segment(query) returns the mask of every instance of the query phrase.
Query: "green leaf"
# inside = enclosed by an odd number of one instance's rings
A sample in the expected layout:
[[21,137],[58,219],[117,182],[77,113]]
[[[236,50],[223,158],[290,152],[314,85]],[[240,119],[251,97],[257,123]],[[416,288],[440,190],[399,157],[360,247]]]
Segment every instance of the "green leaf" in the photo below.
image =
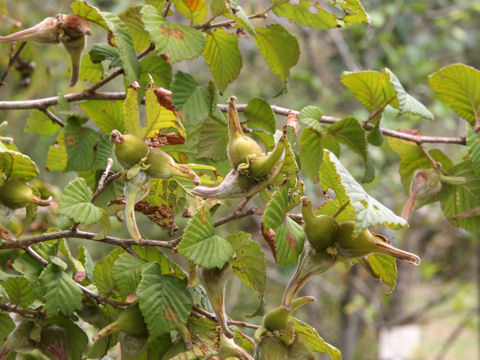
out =
[[111,131],[116,129],[122,133],[125,133],[125,125],[123,117],[122,106],[121,101],[100,101],[97,100],[93,101],[87,101],[79,104],[80,108],[93,120],[100,130],[109,135]]
[[153,56],[148,56],[142,59],[140,63],[140,67],[141,71],[139,81],[140,89],[146,88],[150,81],[149,75],[152,77],[155,84],[155,86],[169,89],[171,85],[172,79],[172,67],[162,56],[152,55]]
[[103,68],[102,64],[92,62],[91,58],[89,54],[83,54],[82,56],[80,69],[79,78],[82,80],[93,82],[97,82],[101,80],[103,73]]
[[421,103],[406,92],[399,80],[390,69],[386,68],[385,67],[385,71],[390,75],[390,80],[397,94],[398,103],[398,107],[400,114],[408,114],[428,120],[434,120],[434,115]]
[[17,271],[24,275],[28,280],[33,281],[37,281],[38,277],[45,267],[41,264],[35,259],[31,255],[24,253],[16,258],[13,263],[13,268]]
[[297,116],[299,122],[316,131],[321,133],[324,130],[320,122],[322,117],[322,112],[318,107],[312,106],[307,106],[303,108]]
[[233,257],[234,250],[230,243],[223,238],[215,234],[211,215],[209,211],[206,207],[201,207],[191,218],[184,232],[183,239],[177,247],[178,252],[201,267],[208,268],[212,268],[216,267],[221,268]]
[[0,312],[0,347],[1,347],[8,336],[15,328],[15,323],[10,316],[6,313]]
[[276,121],[275,116],[272,110],[270,105],[262,98],[257,97],[250,99],[245,109],[244,113],[248,121],[248,125],[250,128],[259,129],[265,130],[274,135],[276,128]]
[[254,36],[255,41],[261,54],[266,60],[273,73],[279,76],[282,82],[285,83],[289,76],[289,71],[291,67],[297,63],[299,56],[299,47],[297,39],[292,35],[283,27],[280,25],[271,25],[264,28],[256,28],[257,35]]
[[195,0],[197,1],[185,0],[174,0],[175,9],[182,13],[189,21],[191,24],[196,25],[201,24],[206,18],[208,14],[208,10],[206,6],[205,1],[201,0],[201,1]]
[[206,318],[199,318],[201,319],[192,318],[189,323],[190,331],[192,338],[192,343],[193,345],[191,349],[186,349],[184,342],[178,342],[170,347],[169,351],[163,356],[163,359],[176,360],[190,360],[207,358],[219,353],[221,342],[220,334],[217,329],[218,323]]
[[389,209],[368,194],[341,163],[334,154],[327,150],[324,150],[323,160],[320,171],[320,181],[325,192],[329,188],[335,191],[336,200],[340,206],[347,204],[345,208],[353,208],[356,222],[355,234],[359,234],[364,230],[374,225],[381,224],[393,229],[398,229],[407,225],[406,220],[396,215]]
[[182,123],[175,115],[172,111],[167,109],[160,104],[157,97],[152,89],[146,91],[145,101],[146,117],[146,126],[141,128],[141,138],[155,138],[161,131],[159,130],[170,129],[174,129],[184,140],[186,136],[184,127]]
[[143,50],[149,46],[151,42],[147,32],[144,27],[141,10],[142,10],[142,6],[134,6],[127,8],[123,13],[119,14],[119,16],[128,28],[133,41],[134,47],[137,51]]
[[109,254],[96,263],[93,272],[93,276],[94,282],[97,288],[101,294],[109,296],[116,288],[116,284],[115,283],[112,276],[112,271],[113,265],[120,255],[124,253],[124,249],[118,248],[109,253]]
[[228,84],[232,82],[239,74],[242,67],[242,57],[238,45],[238,40],[236,35],[227,33],[224,29],[217,29],[207,33],[205,47],[203,51],[203,55],[212,73],[220,92],[223,93]]
[[142,278],[137,290],[137,294],[140,308],[145,319],[146,324],[152,339],[177,328],[181,324],[186,323],[191,311],[193,304],[193,300],[186,288],[186,282],[183,281],[172,275],[162,275],[160,269],[157,264],[152,264],[143,271]]
[[280,265],[291,265],[296,264],[299,256],[303,249],[305,238],[305,234],[302,226],[301,226],[289,217],[286,217],[285,222],[275,229],[275,237],[276,259],[276,263]]
[[303,228],[285,214],[290,210],[288,190],[286,186],[282,186],[274,193],[269,202],[263,216],[263,222],[265,230],[272,229],[275,231],[275,253],[276,262],[281,265],[288,265],[295,264],[299,255],[302,251],[305,238]]
[[78,0],[71,4],[72,12],[88,20],[96,23],[104,28],[105,30],[109,31],[111,30],[107,24],[98,8],[90,5],[86,2]]
[[477,130],[479,126],[480,116],[480,93],[478,90],[480,86],[480,71],[472,67],[461,64],[452,64],[441,69],[430,75],[428,79],[430,86],[436,93],[439,98],[444,101],[460,116],[466,120]]
[[[406,191],[409,192],[410,184],[412,180],[415,170],[432,168],[433,166],[430,160],[427,158],[418,145],[412,142],[390,137],[388,139],[388,143],[392,149],[400,155],[399,173],[400,173],[402,183]],[[452,162],[444,153],[437,149],[433,149],[428,152],[434,160],[440,162],[443,170],[447,170],[452,166]]]
[[110,141],[108,135],[106,135],[101,138],[97,145],[95,161],[94,162],[94,168],[100,170],[105,169],[107,164],[108,158],[113,159],[114,163],[112,167],[112,171],[120,171],[121,167],[113,153],[113,145]]
[[95,149],[94,149],[100,134],[92,129],[85,127],[79,126],[75,123],[71,122],[65,127],[64,134],[65,134],[64,138],[66,151],[68,155],[68,159],[66,169],[66,171],[87,171],[92,168],[95,157]]
[[7,293],[8,299],[11,304],[17,307],[23,308],[27,308],[35,299],[35,295],[32,288],[30,281],[25,278],[18,277],[14,277],[7,280],[1,283],[1,285]]
[[56,315],[60,311],[67,315],[71,315],[74,311],[82,308],[82,292],[73,279],[63,271],[53,264],[49,264],[42,272],[39,278],[41,289],[43,293],[43,298],[45,302],[45,309],[48,314],[52,316]]
[[362,5],[359,0],[343,0],[341,1],[336,1],[335,4],[343,9],[346,15],[342,19],[346,25],[351,25],[364,22],[370,25],[370,20],[369,16],[365,11]]
[[176,107],[177,111],[181,110],[185,113],[187,121],[186,124],[193,125],[205,120],[210,112],[210,102],[208,98],[208,93],[207,89],[200,87],[191,75],[180,71],[178,71],[175,75],[172,89],[173,103]]
[[397,95],[393,85],[390,81],[390,74],[383,69],[382,72],[372,71],[348,72],[343,72],[341,78],[342,83],[348,88],[359,102],[369,110],[371,120],[378,121],[381,117],[384,108],[389,104],[398,106]]
[[262,300],[265,289],[266,275],[266,265],[265,256],[259,244],[251,239],[251,235],[244,232],[237,232],[229,235],[226,239],[232,246],[235,252],[232,263],[232,271],[248,286],[257,292],[261,302]]
[[200,135],[201,141],[199,142],[198,149],[197,158],[208,158],[217,161],[227,159],[226,150],[228,142],[228,130],[226,125],[218,123],[218,121],[207,119],[202,126]]
[[121,254],[115,262],[112,269],[112,277],[121,295],[125,297],[135,291],[141,279],[141,274],[146,264],[146,262],[140,259],[136,258],[129,254],[125,253],[126,254]]
[[331,360],[341,360],[342,358],[341,352],[334,346],[326,342],[320,337],[318,333],[314,328],[307,324],[295,318],[291,317],[295,324],[295,329],[303,338],[309,346],[312,351],[323,353],[327,353]]
[[394,290],[396,285],[397,275],[396,259],[394,257],[382,254],[370,254],[368,257],[368,262],[373,272],[378,276],[380,281],[386,284],[389,288],[387,294],[391,294]]
[[126,133],[135,135],[140,138],[142,138],[142,132],[140,126],[140,120],[138,104],[137,96],[137,92],[134,88],[130,87],[127,90],[126,98],[123,102],[123,115],[125,123]]
[[274,7],[273,12],[278,16],[283,16],[297,24],[297,25],[306,26],[323,30],[331,28],[335,28],[338,26],[336,16],[323,9],[314,2],[305,0],[301,0],[294,5],[287,1],[286,1]]
[[[53,135],[61,130],[61,126],[57,124],[52,122],[44,112],[34,109],[30,114],[27,120],[27,123],[24,130],[26,132],[33,132],[37,133],[41,135]],[[53,108],[50,108],[48,110],[52,112]]]
[[223,14],[227,12],[228,10],[226,4],[224,0],[207,0],[206,2],[209,12],[210,17],[212,18]]
[[374,179],[366,176],[369,168],[368,147],[365,131],[359,121],[353,117],[347,117],[329,127],[328,132],[348,147],[354,152],[361,157],[365,165],[365,172],[364,181],[367,182]]
[[95,44],[92,48],[89,53],[90,58],[92,62],[97,63],[101,62],[105,60],[110,61],[109,68],[110,69],[121,66],[122,64],[118,51],[116,48],[108,44]]
[[57,137],[53,144],[49,148],[47,156],[46,171],[64,171],[67,165],[68,160],[68,156],[65,144],[65,134],[63,130],[62,130]]
[[156,50],[165,54],[169,54],[169,59],[172,63],[187,59],[192,59],[199,56],[202,52],[205,46],[205,36],[199,31],[190,27],[174,23],[167,22],[163,16],[152,5],[145,5],[142,9],[143,21],[145,25],[145,29],[150,33],[150,36],[156,46]]
[[66,346],[67,346],[68,359],[75,360],[82,360],[82,353],[88,343],[88,338],[84,331],[70,319],[61,315],[56,316],[56,317],[48,319],[48,323],[54,324],[58,325],[63,328],[68,339]]
[[440,195],[440,200],[443,212],[452,225],[463,228],[473,233],[480,233],[480,216],[463,217],[456,220],[451,219],[451,217],[471,209],[478,207],[480,203],[480,179],[475,173],[473,165],[471,161],[467,159],[449,169],[448,176],[455,176],[464,177],[466,180],[465,184],[459,185],[452,185],[442,182],[442,189]]
[[71,181],[65,188],[62,194],[58,208],[57,213],[70,217],[76,222],[86,225],[97,223],[103,216],[101,209],[91,203],[92,192],[88,189],[86,181],[84,178],[78,178]]
[[480,174],[480,138],[479,134],[474,131],[470,125],[466,125],[467,136],[466,137],[467,148],[470,159],[471,159],[474,170],[478,177]]
[[300,139],[300,159],[302,166],[302,168],[309,177],[314,183],[318,183],[319,179],[318,174],[320,168],[321,160],[321,153],[322,147],[320,142],[320,138],[316,131],[307,128],[304,130]]
[[39,175],[39,171],[35,163],[31,159],[31,158],[17,151],[10,150],[6,147],[0,141],[0,173],[4,173],[7,179],[15,177],[22,178],[27,181],[38,176]]
[[100,13],[113,33],[118,50],[127,83],[130,84],[138,79],[140,74],[140,65],[138,61],[132,39],[128,29],[122,22],[118,16],[105,12]]
[[163,253],[157,248],[151,247],[146,247],[135,245],[131,248],[138,254],[139,258],[148,262],[149,263],[157,263],[159,266],[162,274],[169,274],[174,275],[181,279],[185,279],[187,277],[187,273],[177,264],[171,260]]
[[237,27],[245,29],[252,35],[257,35],[256,30],[243,8],[238,4],[238,0],[230,0],[229,3],[232,12],[227,12],[222,15],[232,19],[237,23]]

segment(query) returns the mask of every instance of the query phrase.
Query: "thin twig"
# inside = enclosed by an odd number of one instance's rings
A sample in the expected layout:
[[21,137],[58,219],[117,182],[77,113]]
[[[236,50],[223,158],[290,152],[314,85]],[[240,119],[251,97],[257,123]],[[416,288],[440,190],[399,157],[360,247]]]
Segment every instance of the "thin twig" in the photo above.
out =
[[28,318],[38,318],[45,317],[45,314],[39,310],[27,310],[19,309],[15,307],[0,303],[0,310],[11,313],[16,313]]
[[9,61],[1,78],[0,79],[0,87],[4,85],[6,85],[5,80],[11,68],[23,49],[26,45],[26,42],[22,42],[19,46],[16,52],[14,54],[13,52],[15,45],[16,44],[12,44],[12,52]]
[[[231,320],[227,320],[227,324],[246,328],[257,329],[261,326],[258,325],[249,323],[243,321]],[[216,315],[198,306],[193,306],[194,311],[201,315],[202,315],[212,320],[217,321]]]
[[39,254],[36,251],[29,247],[26,247],[25,250],[26,252],[43,265],[45,266],[49,264],[50,263],[46,260]]
[[54,124],[57,124],[61,126],[61,127],[65,127],[66,125],[64,122],[49,110],[45,107],[42,107],[38,109],[43,112]]
[[[92,202],[94,202],[104,191],[111,183],[121,177],[122,173],[121,171],[117,172],[118,173],[111,174],[109,170],[108,174],[110,174],[104,181],[102,185],[99,183],[97,189],[92,197]],[[105,174],[105,171],[102,176],[102,178]]]
[[116,301],[100,295],[96,293],[84,286],[80,284],[76,283],[79,288],[86,294],[90,296],[95,299],[98,303],[102,303],[109,304],[115,307],[127,307],[131,305],[132,304],[128,303]]
[[422,152],[427,158],[434,167],[436,169],[438,169],[440,165],[441,164],[433,159],[433,158],[425,148],[422,144],[418,144],[419,147]]
[[[232,27],[236,22],[237,21],[233,19],[220,22],[212,24],[210,23],[215,19],[213,18],[212,18],[203,23],[196,26],[194,26],[194,28],[199,29],[207,29],[223,27],[226,28]],[[270,11],[267,8],[267,11],[259,12],[261,13],[253,14],[248,16],[248,19],[252,19],[261,18],[265,19],[267,17],[266,12]]]

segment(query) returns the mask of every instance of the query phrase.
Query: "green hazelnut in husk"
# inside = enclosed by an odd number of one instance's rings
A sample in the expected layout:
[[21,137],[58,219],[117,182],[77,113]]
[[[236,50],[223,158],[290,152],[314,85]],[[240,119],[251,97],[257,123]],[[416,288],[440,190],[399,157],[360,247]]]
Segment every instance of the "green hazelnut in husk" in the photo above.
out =
[[304,221],[304,230],[307,238],[313,248],[318,251],[324,250],[335,243],[339,226],[337,221],[332,216],[324,215],[315,215],[312,208],[312,201],[307,197],[302,197],[302,213]]
[[151,148],[150,147],[145,164],[149,167],[144,171],[153,178],[158,178],[165,179],[178,177],[181,178],[185,178],[191,180],[195,185],[199,185],[200,181],[195,172],[185,165],[176,163],[170,155],[164,151],[158,148]]
[[17,209],[25,207],[30,204],[34,204],[40,206],[49,206],[52,202],[52,198],[46,199],[42,199],[33,194],[32,188],[24,181],[20,179],[9,179],[0,185],[0,203],[2,203],[11,209]]
[[290,280],[284,293],[282,303],[285,309],[290,309],[294,300],[293,300],[300,290],[306,283],[312,277],[323,273],[336,263],[336,257],[331,255],[326,251],[317,251],[307,242],[306,242],[303,250],[299,257],[296,271]]
[[126,169],[128,169],[137,164],[145,157],[146,157],[149,151],[148,147],[143,140],[134,135],[130,134],[126,134],[122,135],[118,130],[112,130],[110,136],[110,140],[113,144],[113,150],[116,157],[120,164]]
[[42,352],[51,358],[62,359],[66,359],[69,357],[68,350],[68,337],[66,331],[61,327],[55,324],[48,324],[41,329],[41,338],[39,348]]
[[126,332],[120,332],[119,336],[119,340],[122,360],[135,360],[139,358],[141,354],[147,350],[149,343],[148,341],[149,337],[148,332],[140,335],[131,334]]
[[315,360],[316,358],[314,354],[308,345],[305,341],[302,336],[297,333],[294,342],[288,347],[288,351],[289,359],[302,360]]
[[137,304],[134,304],[124,310],[122,310],[116,320],[105,327],[93,336],[93,341],[97,341],[99,339],[103,337],[119,331],[138,336],[144,335],[148,333],[144,320],[143,316]]
[[234,357],[240,360],[254,360],[254,358],[245,350],[236,344],[233,339],[227,338],[222,332],[221,337],[220,349],[217,355],[223,358],[227,358]]
[[280,339],[272,335],[266,335],[261,338],[259,342],[255,347],[255,359],[260,360],[289,360],[288,350],[288,346]]
[[262,149],[258,143],[252,139],[244,135],[235,104],[237,97],[231,96],[228,103],[228,124],[229,140],[227,146],[227,155],[233,169],[238,171],[243,175],[259,179],[267,176],[283,156],[285,147],[285,135],[279,140],[273,151],[268,154],[263,153]]
[[293,299],[289,308],[284,307],[283,305],[276,308],[270,311],[264,316],[263,321],[263,325],[268,331],[283,330],[286,328],[288,320],[292,312],[302,306],[315,300],[312,296],[308,296]]
[[227,317],[225,307],[225,298],[224,294],[227,281],[231,272],[232,266],[230,261],[221,268],[222,269],[215,267],[211,269],[203,268],[198,267],[198,276],[207,293],[209,299],[215,312],[218,322],[224,334],[227,338],[233,338],[234,335],[227,325]]
[[365,256],[371,253],[377,253],[389,255],[411,264],[418,265],[420,264],[420,259],[417,255],[398,249],[391,245],[381,236],[371,233],[368,229],[364,230],[358,235],[354,235],[355,227],[355,222],[351,221],[347,221],[339,224],[339,227],[337,239],[337,245],[338,253],[346,258],[357,258]]
[[233,169],[237,169],[238,166],[243,163],[247,163],[248,159],[248,155],[252,154],[260,157],[263,153],[261,148],[256,141],[244,135],[240,122],[237,110],[235,106],[236,98],[235,96],[231,96],[228,103],[228,124],[229,140],[227,146],[227,155]]

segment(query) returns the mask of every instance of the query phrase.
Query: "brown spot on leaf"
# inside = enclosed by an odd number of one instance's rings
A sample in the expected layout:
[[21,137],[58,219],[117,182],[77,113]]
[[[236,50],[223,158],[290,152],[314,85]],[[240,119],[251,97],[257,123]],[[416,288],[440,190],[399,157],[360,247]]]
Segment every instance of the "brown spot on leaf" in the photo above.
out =
[[297,117],[294,113],[290,112],[289,113],[286,122],[286,126],[291,126],[297,135],[298,135],[298,121]]
[[173,322],[174,322],[178,321],[177,317],[174,311],[169,307],[167,307],[164,312],[164,317],[169,320]]
[[69,134],[65,136],[65,140],[66,144],[67,144],[71,146],[75,145],[76,141],[76,139],[74,135],[73,134]]
[[275,245],[275,231],[272,229],[265,230],[265,227],[263,223],[261,223],[261,232],[268,245],[270,246],[273,255],[276,261],[277,258],[277,251]]
[[287,240],[290,247],[290,248],[294,249],[297,245],[295,238],[292,233],[289,232],[287,235]]
[[174,37],[175,39],[182,40],[184,39],[184,35],[182,31],[178,29],[170,28],[168,26],[164,25],[160,25],[159,27],[162,31],[162,35],[167,38],[170,37]]

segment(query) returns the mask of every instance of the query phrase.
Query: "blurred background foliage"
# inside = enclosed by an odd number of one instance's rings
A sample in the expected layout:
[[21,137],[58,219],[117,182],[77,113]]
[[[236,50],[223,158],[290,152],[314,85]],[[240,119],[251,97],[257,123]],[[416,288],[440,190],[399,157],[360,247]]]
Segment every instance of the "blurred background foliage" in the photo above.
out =
[[[369,115],[339,81],[343,71],[392,69],[408,92],[425,104],[436,116],[434,123],[397,116],[395,111],[386,111],[381,126],[392,129],[412,128],[429,135],[459,136],[465,133],[464,123],[443,103],[438,100],[427,83],[427,76],[445,65],[458,62],[480,68],[480,2],[469,0],[362,0],[363,5],[371,18],[371,25],[359,24],[347,28],[324,31],[304,28],[291,24],[284,18],[276,19],[299,38],[301,52],[300,61],[292,70],[286,89],[271,72],[250,38],[240,38],[244,65],[241,74],[227,89],[221,102],[234,93],[242,104],[259,95],[270,103],[299,110],[306,105],[317,105],[326,116],[353,116],[362,121]],[[398,262],[398,284],[394,293],[386,297],[381,285],[367,277],[361,268],[339,266],[308,283],[302,293],[316,296],[317,302],[306,306],[300,317],[308,320],[322,336],[341,350],[345,360],[377,358],[379,333],[382,328],[407,324],[418,324],[422,331],[421,345],[415,359],[478,359],[478,306],[477,299],[479,240],[464,231],[454,228],[443,218],[438,203],[414,211],[409,229],[387,233],[394,243],[421,256],[422,264],[418,269]],[[47,48],[30,43],[21,54],[21,65],[9,74],[6,86],[0,88],[0,100],[31,99],[82,90],[87,84],[81,81],[72,89],[68,88],[68,62],[60,45]],[[398,158],[385,141],[380,148],[368,147],[376,172],[376,180],[364,186],[369,193],[399,213],[407,197],[398,172]],[[30,111],[2,111],[2,120],[9,120],[8,135],[14,136],[21,151],[31,156],[41,170],[41,179],[61,189],[74,176],[45,171],[46,154],[54,138],[23,131]],[[4,34],[37,23],[47,16],[69,12],[70,1],[60,0],[0,0],[0,32]],[[240,319],[255,309],[257,297],[234,278],[230,283],[227,307],[233,318]],[[266,304],[276,305],[294,267],[271,266],[267,274]],[[273,259],[258,231],[258,219],[249,218],[219,228],[219,232],[229,233],[229,228],[251,232],[264,248],[269,262],[273,266]],[[206,85],[211,75],[202,58],[175,64],[174,69],[190,72],[200,84]],[[120,0],[91,0],[91,4],[116,14],[140,2]],[[340,159],[359,180],[364,169],[362,162],[345,148]],[[456,162],[465,155],[465,149],[458,145],[431,145],[426,148],[439,148]],[[161,239],[169,237],[165,231],[142,218],[141,226],[147,237]],[[89,38],[88,50],[95,42],[106,42],[106,33],[92,23],[93,36]],[[250,14],[269,5],[266,1],[243,1],[244,9]],[[11,50],[9,44],[0,44],[0,74],[4,70]],[[97,260],[109,250],[107,245],[87,243],[88,248]],[[319,199],[320,186],[312,184],[304,175],[308,196]],[[124,90],[120,79],[101,89],[107,91]],[[116,233],[125,236],[122,224],[117,224]],[[282,126],[286,118],[277,117],[277,128]],[[185,225],[186,219],[178,218],[178,225]],[[175,14],[177,21],[184,21],[181,15]],[[248,321],[260,322],[258,317]],[[49,221],[39,216],[39,221]]]

